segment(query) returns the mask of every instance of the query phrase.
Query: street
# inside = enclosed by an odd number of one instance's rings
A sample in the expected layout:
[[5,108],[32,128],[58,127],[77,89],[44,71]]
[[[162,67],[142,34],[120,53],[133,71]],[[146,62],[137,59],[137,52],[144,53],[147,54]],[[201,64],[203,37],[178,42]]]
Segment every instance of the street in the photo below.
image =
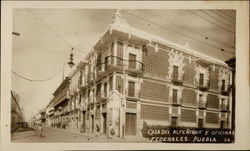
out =
[[132,137],[123,139],[116,137],[111,138],[107,138],[107,137],[102,135],[98,136],[96,136],[92,134],[83,134],[71,132],[69,132],[65,130],[47,127],[43,127],[43,135],[41,138],[39,135],[38,128],[36,127],[31,127],[33,128],[25,131],[17,132],[12,133],[11,137],[11,141],[14,143],[24,143],[37,142],[35,143],[44,142],[50,142],[48,143],[59,142],[61,143],[66,142],[114,142],[145,142],[143,143],[148,142],[150,141],[141,138],[139,139]]

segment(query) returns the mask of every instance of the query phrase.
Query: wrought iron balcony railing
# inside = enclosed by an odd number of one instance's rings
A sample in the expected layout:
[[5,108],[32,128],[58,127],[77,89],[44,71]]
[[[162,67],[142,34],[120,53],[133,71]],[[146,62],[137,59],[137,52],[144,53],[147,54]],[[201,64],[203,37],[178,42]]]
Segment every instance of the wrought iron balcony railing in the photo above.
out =
[[89,74],[88,72],[88,76],[87,79],[88,83],[93,83],[95,78],[95,73],[94,72],[90,72]]
[[107,96],[108,98],[107,93],[101,92],[99,92],[96,97],[96,101],[98,102],[105,101],[108,99]]
[[173,84],[178,85],[182,85],[183,83],[183,75],[182,78],[180,78],[176,76],[175,77],[173,74],[172,79]]
[[131,90],[127,89],[125,90],[126,98],[129,100],[138,100],[140,97],[140,90]]
[[182,98],[177,98],[175,99],[171,97],[170,100],[171,104],[174,106],[181,106]]
[[222,88],[221,93],[222,95],[226,95],[226,96],[230,95],[231,91],[231,87],[228,87],[223,89]]
[[142,74],[144,71],[144,64],[141,62],[137,60],[127,60],[116,56],[110,55],[112,56],[107,56],[104,63],[101,63],[97,65],[97,74],[101,75],[100,76],[104,73],[103,72],[109,69],[115,69],[122,70],[125,62],[128,62],[128,67],[126,67],[126,70],[131,73]]

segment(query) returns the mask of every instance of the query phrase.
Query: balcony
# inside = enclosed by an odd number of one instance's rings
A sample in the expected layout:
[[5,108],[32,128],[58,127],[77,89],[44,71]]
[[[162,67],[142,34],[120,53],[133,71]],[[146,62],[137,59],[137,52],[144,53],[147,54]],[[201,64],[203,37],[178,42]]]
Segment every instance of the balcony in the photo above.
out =
[[230,90],[230,86],[229,88],[222,88],[221,93],[222,95],[229,96],[231,92]]
[[226,104],[222,104],[220,107],[221,112],[226,112],[230,109],[228,109],[228,105]]
[[87,79],[88,84],[93,84],[94,82],[94,72],[90,72],[89,74],[88,72],[88,78],[87,76],[88,81]]
[[132,101],[138,101],[140,97],[140,90],[137,90],[131,91],[127,89],[126,88],[125,94],[126,92],[126,99]]
[[180,103],[182,99],[183,98],[178,98],[180,99],[176,98],[176,99],[171,98],[170,97],[172,106],[181,106],[181,103]]
[[[105,59],[105,63],[103,64],[104,66],[104,70],[107,71],[115,71],[113,70],[118,71],[122,71],[123,67],[123,62],[122,58],[120,58],[116,56],[107,56]],[[117,62],[119,58],[120,62],[115,64],[115,59]]]
[[92,96],[90,96],[88,100],[88,105],[93,105],[94,103],[94,97]]
[[209,86],[207,85],[205,85],[199,84],[198,87],[199,90],[205,92],[203,91],[208,91],[209,90]]
[[129,62],[127,70],[126,70],[129,75],[136,76],[142,76],[144,72],[144,66],[142,62],[136,60],[134,61],[129,61]]
[[106,100],[108,100],[107,93],[101,93],[101,92],[97,94],[97,97],[96,102],[108,101]]
[[206,101],[201,100],[200,99],[198,108],[201,109],[206,109],[207,108],[207,104]]
[[81,111],[83,111],[87,110],[87,103],[85,102],[81,104],[80,107]]
[[172,83],[175,85],[182,85],[183,83],[183,78],[180,78],[176,76],[172,76]]
[[78,88],[82,91],[85,91],[88,87],[88,85],[82,85]]
[[95,67],[97,67],[96,72],[97,70],[97,78],[101,78],[105,75],[105,71],[104,68],[105,64],[100,64]]

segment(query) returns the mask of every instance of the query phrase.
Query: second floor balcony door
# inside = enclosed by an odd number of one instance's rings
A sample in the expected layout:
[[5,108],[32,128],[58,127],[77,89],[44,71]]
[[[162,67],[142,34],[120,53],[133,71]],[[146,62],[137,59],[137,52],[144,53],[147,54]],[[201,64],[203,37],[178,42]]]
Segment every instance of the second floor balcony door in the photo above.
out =
[[132,54],[129,54],[129,68],[134,69],[136,68],[136,55]]
[[178,66],[175,66],[174,64],[173,69],[173,79],[176,80],[178,79]]
[[135,96],[135,82],[131,82],[131,80],[128,84],[128,96],[133,97]]

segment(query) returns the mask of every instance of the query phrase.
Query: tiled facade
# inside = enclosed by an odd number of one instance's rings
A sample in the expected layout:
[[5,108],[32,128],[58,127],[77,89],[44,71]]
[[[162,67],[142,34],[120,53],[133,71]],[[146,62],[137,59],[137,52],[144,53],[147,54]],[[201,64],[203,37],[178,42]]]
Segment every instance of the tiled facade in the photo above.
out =
[[131,135],[141,137],[141,131],[145,122],[149,125],[188,127],[223,128],[230,128],[231,118],[231,94],[230,89],[231,81],[231,70],[221,61],[211,59],[191,51],[187,48],[179,47],[170,43],[158,40],[137,30],[133,30],[122,17],[118,10],[113,16],[112,21],[107,30],[98,42],[94,45],[94,51],[91,51],[86,58],[86,63],[81,62],[72,72],[69,77],[68,86],[63,86],[69,91],[64,95],[68,95],[61,100],[61,105],[55,102],[54,108],[55,120],[61,117],[60,121],[66,121],[65,127],[75,131],[95,133],[98,132],[108,136],[112,135],[122,137]]

